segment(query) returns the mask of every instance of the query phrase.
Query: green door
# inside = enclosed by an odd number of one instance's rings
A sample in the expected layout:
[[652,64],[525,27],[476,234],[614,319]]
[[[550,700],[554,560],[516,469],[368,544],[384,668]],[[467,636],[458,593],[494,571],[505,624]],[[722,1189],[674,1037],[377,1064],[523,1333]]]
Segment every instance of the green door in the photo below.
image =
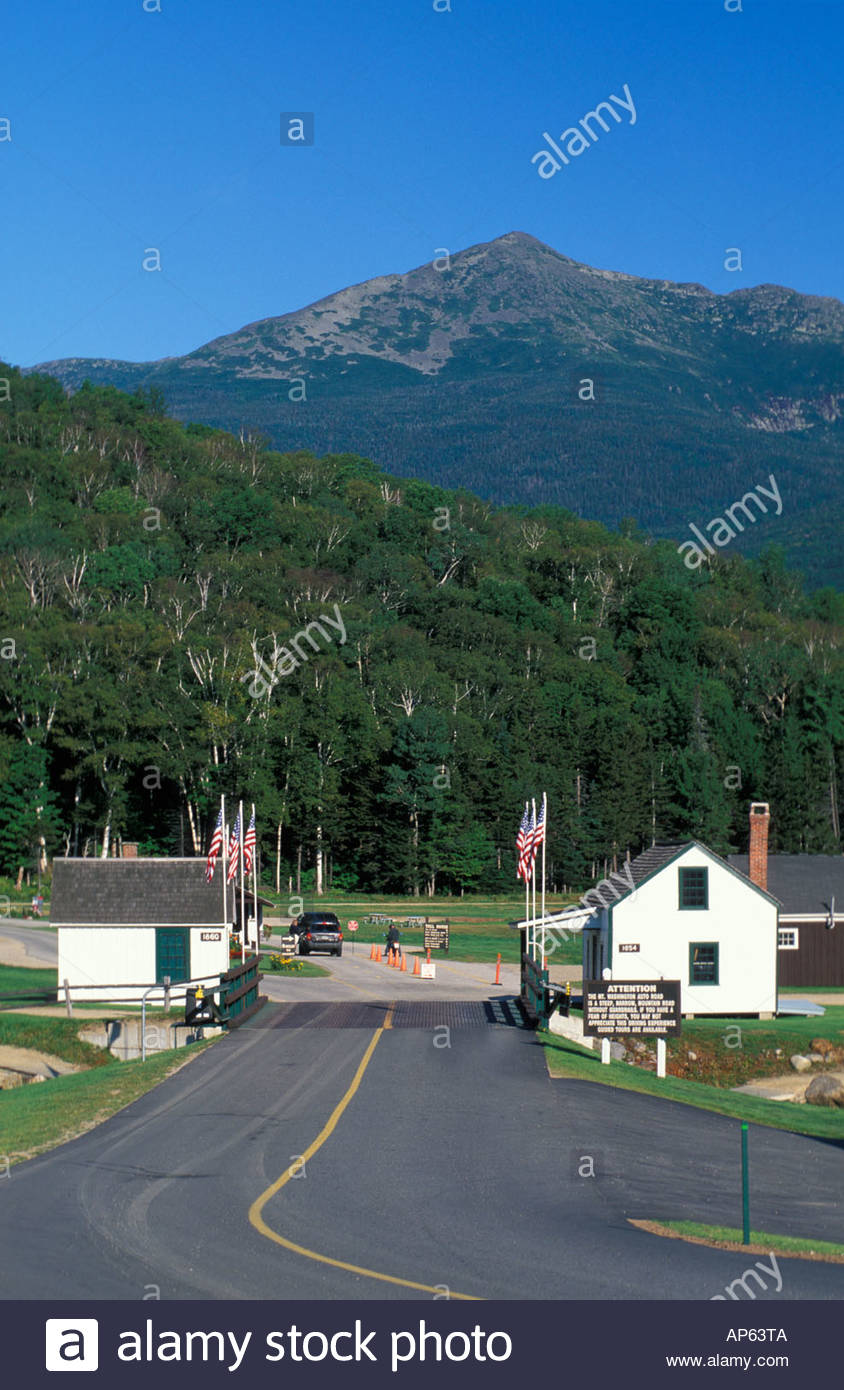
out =
[[156,928],[156,979],[160,984],[167,975],[173,982],[190,979],[188,931],[184,928]]

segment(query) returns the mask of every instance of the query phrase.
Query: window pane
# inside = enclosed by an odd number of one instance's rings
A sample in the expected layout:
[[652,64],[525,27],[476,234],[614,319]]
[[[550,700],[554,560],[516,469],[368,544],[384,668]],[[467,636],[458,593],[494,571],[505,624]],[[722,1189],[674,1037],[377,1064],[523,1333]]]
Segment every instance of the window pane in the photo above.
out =
[[718,943],[693,943],[690,947],[690,984],[718,984]]
[[688,867],[679,869],[679,906],[686,909],[703,908],[708,908],[708,870],[704,868],[693,868]]

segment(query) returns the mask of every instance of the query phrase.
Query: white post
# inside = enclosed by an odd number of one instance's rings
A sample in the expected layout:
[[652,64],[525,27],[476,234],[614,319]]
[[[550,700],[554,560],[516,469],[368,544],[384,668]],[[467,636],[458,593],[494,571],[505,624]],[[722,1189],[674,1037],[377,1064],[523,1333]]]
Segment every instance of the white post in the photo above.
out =
[[[535,853],[532,856],[532,871],[531,875],[532,895],[532,943],[531,956],[535,961],[536,955],[536,859]],[[536,809],[535,800],[532,800],[532,819],[535,832],[536,820]]]
[[542,945],[541,960],[544,968],[546,935],[545,920],[546,913],[545,896],[545,856],[547,833],[547,795],[543,791],[543,825],[542,858],[541,901],[542,933]]
[[228,919],[227,904],[227,851],[228,843],[227,828],[225,820],[225,797],[221,795],[220,808],[223,841],[221,849],[221,869],[223,904],[223,926],[226,939],[228,939],[227,928]]
[[666,1076],[666,1039],[660,1036],[657,1040],[657,1076],[663,1078]]
[[[256,954],[260,954],[260,937],[258,912],[257,869],[258,843],[256,826],[255,835],[255,842],[252,853],[253,906],[254,923],[256,936],[255,941]],[[253,821],[255,818],[255,807],[254,802],[251,807],[251,814]]]
[[611,1040],[607,1037],[603,1037],[601,1040],[601,1064],[609,1064],[611,1060]]
[[247,932],[245,910],[245,880],[243,846],[244,835],[243,806],[242,800],[239,804],[239,844],[238,848],[239,860],[241,911],[240,915],[241,927],[241,963],[245,958]]
[[525,878],[525,926],[526,930],[525,935],[526,951],[530,956],[530,909],[529,888],[530,882],[529,877],[526,873]]

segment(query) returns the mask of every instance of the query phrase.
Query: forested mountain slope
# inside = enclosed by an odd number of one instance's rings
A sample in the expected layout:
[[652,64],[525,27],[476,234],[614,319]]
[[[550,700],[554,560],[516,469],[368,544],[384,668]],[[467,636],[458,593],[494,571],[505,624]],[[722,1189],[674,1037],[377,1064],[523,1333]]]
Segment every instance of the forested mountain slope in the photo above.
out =
[[89,386],[67,399],[57,382],[0,368],[11,389],[0,409],[3,509],[0,524],[0,870],[13,872],[43,835],[50,850],[98,853],[118,836],[139,840],[146,852],[204,849],[221,793],[256,801],[264,864],[285,883],[301,861],[307,886],[318,862],[332,885],[372,890],[514,886],[513,842],[524,797],[547,788],[551,807],[549,869],[555,885],[582,885],[606,860],[660,839],[696,835],[717,849],[743,846],[748,800],[771,801],[773,849],[836,852],[844,733],[844,599],[829,589],[808,597],[774,551],[753,562],[720,552],[696,573],[685,567],[671,542],[651,543],[630,525],[617,534],[556,507],[498,509],[469,494],[391,477],[358,456],[272,452],[256,441],[170,420],[147,398]]
[[735,546],[754,552],[779,543],[814,584],[844,583],[844,556],[837,539],[844,516],[844,304],[770,284],[718,296],[700,285],[646,279],[577,263],[525,233],[514,232],[403,273],[380,276],[291,313],[249,324],[184,356],[140,364],[96,359],[70,359],[41,366],[74,390],[86,379],[130,389],[155,387],[176,417],[231,429],[263,430],[277,448],[360,452],[395,473],[468,488],[493,501],[520,504],[554,503],[612,525],[631,515],[655,534],[672,537],[706,521],[774,472],[783,496],[782,514],[739,535]]

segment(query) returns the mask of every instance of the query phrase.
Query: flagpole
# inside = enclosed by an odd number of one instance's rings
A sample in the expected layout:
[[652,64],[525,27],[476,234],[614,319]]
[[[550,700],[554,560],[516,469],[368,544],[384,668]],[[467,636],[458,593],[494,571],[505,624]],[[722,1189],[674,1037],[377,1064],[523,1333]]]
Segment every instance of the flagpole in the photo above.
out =
[[[525,892],[526,898],[525,915],[526,943],[527,953],[530,954],[529,928],[529,919],[530,915],[529,908],[529,875],[525,872]],[[525,807],[525,818],[527,818],[528,810],[528,804],[526,800]]]
[[[230,919],[233,927],[236,929],[237,923],[237,912],[236,908],[237,892],[237,882],[236,873],[232,876],[232,902],[230,911],[231,915]],[[230,827],[227,827],[227,843],[230,849]]]
[[245,913],[245,880],[243,846],[244,833],[243,818],[243,804],[240,800],[239,807],[239,844],[238,848],[239,860],[241,911],[240,915],[241,927],[241,962],[245,960],[246,939],[247,931]]
[[546,913],[545,898],[545,855],[547,835],[547,794],[543,791],[543,824],[542,857],[541,902],[542,930],[542,966],[544,970],[546,933],[545,922]]
[[221,864],[221,872],[223,896],[223,925],[225,929],[227,925],[227,885],[226,881],[227,857],[227,848],[225,818],[225,800],[223,795],[221,795],[220,804],[220,818],[221,833],[223,837]]
[[[252,849],[252,870],[253,892],[253,909],[256,937],[255,950],[259,955],[260,941],[258,910],[257,877],[257,865],[258,845],[256,828],[255,833],[255,842]],[[251,809],[252,822],[255,822],[255,806],[252,802]]]
[[[532,890],[532,941],[533,943],[531,955],[535,960],[536,952],[536,857],[534,848],[532,856],[531,878]],[[531,802],[533,823],[535,834],[536,820],[536,806],[535,801],[533,798]]]

